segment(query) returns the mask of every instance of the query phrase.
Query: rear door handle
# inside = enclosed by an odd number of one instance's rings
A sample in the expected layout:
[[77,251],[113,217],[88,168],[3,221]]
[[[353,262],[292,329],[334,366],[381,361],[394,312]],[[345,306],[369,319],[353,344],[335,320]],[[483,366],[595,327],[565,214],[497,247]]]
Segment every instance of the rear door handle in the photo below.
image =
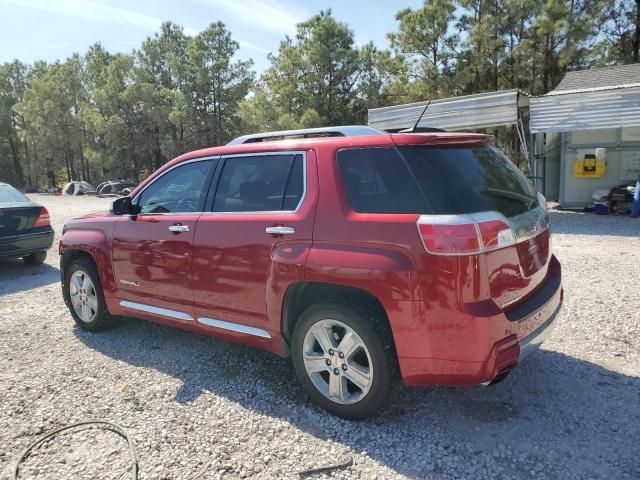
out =
[[266,227],[265,231],[269,234],[278,235],[290,235],[295,233],[295,229],[293,227],[279,226],[274,226],[270,227]]
[[188,225],[175,224],[168,227],[169,231],[173,232],[174,233],[187,232],[190,230]]

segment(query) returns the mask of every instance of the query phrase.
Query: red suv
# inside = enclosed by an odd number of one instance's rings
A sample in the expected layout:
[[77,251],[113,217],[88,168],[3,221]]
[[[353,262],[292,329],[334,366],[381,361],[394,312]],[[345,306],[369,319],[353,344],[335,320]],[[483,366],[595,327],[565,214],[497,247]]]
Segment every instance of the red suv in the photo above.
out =
[[537,194],[525,176],[484,135],[457,133],[387,133],[367,127],[338,127],[243,136],[224,146],[187,153],[166,164],[127,196],[114,201],[110,212],[89,215],[66,223],[60,244],[62,288],[66,304],[79,327],[92,331],[110,326],[114,315],[133,316],[243,343],[291,357],[300,383],[317,404],[343,418],[362,418],[372,415],[383,403],[396,373],[409,385],[460,385],[497,383],[548,335],[562,303],[561,268],[551,251],[548,213],[543,196]]

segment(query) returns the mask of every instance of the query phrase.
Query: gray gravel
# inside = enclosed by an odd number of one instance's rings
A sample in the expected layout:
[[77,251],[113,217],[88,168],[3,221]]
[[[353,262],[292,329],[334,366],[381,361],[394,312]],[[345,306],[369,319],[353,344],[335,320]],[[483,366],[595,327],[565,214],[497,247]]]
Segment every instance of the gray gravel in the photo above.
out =
[[[354,455],[354,466],[323,478],[528,479],[640,478],[640,220],[560,212],[553,213],[554,248],[564,267],[565,303],[558,327],[544,347],[502,383],[492,388],[396,388],[386,409],[369,421],[357,423],[337,419],[307,403],[287,361],[253,349],[133,319],[124,319],[117,328],[95,335],[76,329],[60,295],[55,246],[45,266],[29,267],[17,262],[0,262],[0,478],[8,478],[18,456],[28,444],[56,428],[88,419],[106,419],[124,426],[133,438],[139,458],[140,479],[188,479],[202,471],[200,478],[296,478],[299,470],[339,461],[344,454]],[[43,446],[25,462],[20,478],[70,479],[127,478],[127,444],[113,433],[92,429],[64,433]],[[107,200],[93,198],[33,196],[49,208],[58,234],[65,219],[106,206]]]

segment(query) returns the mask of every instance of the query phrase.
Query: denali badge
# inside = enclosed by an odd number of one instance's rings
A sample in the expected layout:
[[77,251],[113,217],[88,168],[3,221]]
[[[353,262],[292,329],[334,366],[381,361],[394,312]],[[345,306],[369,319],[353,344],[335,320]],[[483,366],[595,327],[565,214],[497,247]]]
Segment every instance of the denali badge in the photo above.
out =
[[139,287],[139,283],[132,281],[120,279],[119,282],[120,283],[124,285],[132,286],[135,287]]

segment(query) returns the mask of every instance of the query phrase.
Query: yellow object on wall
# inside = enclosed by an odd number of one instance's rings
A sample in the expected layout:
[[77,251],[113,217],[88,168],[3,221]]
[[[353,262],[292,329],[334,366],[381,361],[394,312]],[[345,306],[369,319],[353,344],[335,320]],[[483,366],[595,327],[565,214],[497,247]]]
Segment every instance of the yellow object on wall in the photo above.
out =
[[595,154],[585,154],[582,160],[578,159],[575,161],[574,168],[574,176],[578,178],[599,178],[604,176],[606,171],[606,162],[603,160],[598,160]]

